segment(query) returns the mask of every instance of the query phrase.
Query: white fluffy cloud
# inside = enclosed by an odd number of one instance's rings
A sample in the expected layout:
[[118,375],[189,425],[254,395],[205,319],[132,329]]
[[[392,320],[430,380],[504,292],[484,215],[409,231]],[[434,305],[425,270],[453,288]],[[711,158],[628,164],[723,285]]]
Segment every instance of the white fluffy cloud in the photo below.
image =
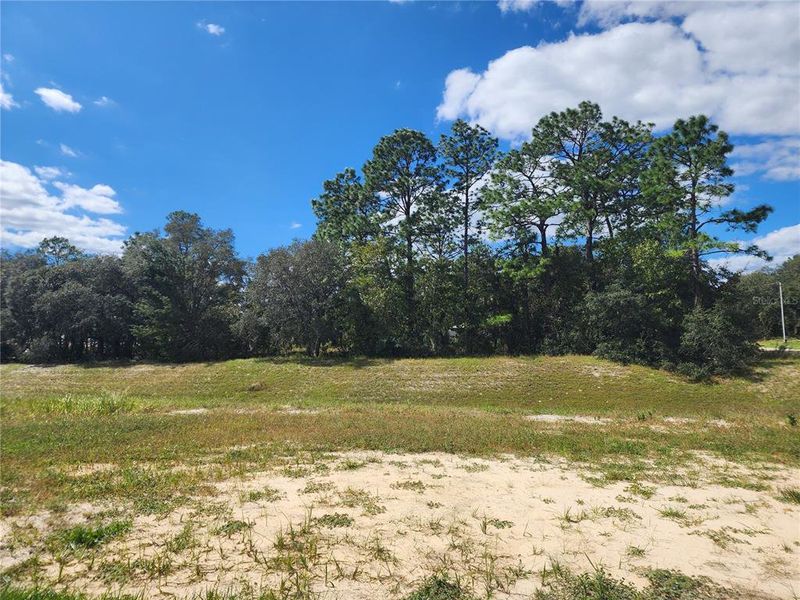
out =
[[53,186],[62,192],[62,205],[65,209],[77,207],[92,213],[99,214],[108,214],[121,213],[122,209],[118,202],[113,198],[116,194],[115,190],[109,186],[104,184],[98,184],[89,189],[83,188],[77,185],[55,181]]
[[755,144],[737,145],[732,154],[732,167],[737,175],[744,175],[761,174],[765,179],[781,181],[795,180],[800,179],[800,137],[786,137],[788,138],[775,139]]
[[0,82],[0,108],[7,110],[9,110],[19,105],[14,101],[14,100],[12,95],[4,90],[2,82]]
[[589,99],[598,102],[607,114],[654,122],[658,128],[668,127],[677,118],[702,112],[713,116],[725,130],[735,134],[761,134],[784,135],[800,133],[800,28],[796,27],[800,3],[743,4],[685,3],[673,2],[589,3],[582,10],[607,27],[623,18],[657,18],[685,16],[681,25],[668,21],[624,23],[599,33],[571,35],[562,42],[517,48],[491,62],[481,74],[463,68],[449,73],[437,115],[445,120],[463,116],[480,123],[507,140],[527,136],[539,117]]
[[40,87],[34,91],[41,99],[44,104],[57,112],[65,112],[76,113],[80,111],[82,107],[80,103],[74,100],[71,95],[55,88],[50,88]]
[[[108,185],[98,184],[87,190],[74,185],[48,181],[39,174],[40,167],[35,174],[25,166],[13,162],[0,160],[0,219],[2,223],[0,234],[3,245],[14,245],[27,248],[34,247],[44,238],[55,236],[68,237],[72,243],[89,252],[108,253],[120,253],[122,245],[122,238],[126,233],[125,226],[107,218],[96,218],[94,214],[120,213],[123,209],[114,198],[116,192]],[[50,185],[60,191],[61,195],[55,195],[46,188]],[[45,171],[50,176],[53,171]]]
[[768,265],[778,266],[796,254],[800,253],[800,223],[772,231],[764,235],[743,243],[743,245],[750,244],[755,244],[767,252],[774,258],[770,263],[757,257],[742,255],[733,255],[723,258],[711,260],[712,267],[725,267],[733,271],[743,271],[747,272],[756,270]]

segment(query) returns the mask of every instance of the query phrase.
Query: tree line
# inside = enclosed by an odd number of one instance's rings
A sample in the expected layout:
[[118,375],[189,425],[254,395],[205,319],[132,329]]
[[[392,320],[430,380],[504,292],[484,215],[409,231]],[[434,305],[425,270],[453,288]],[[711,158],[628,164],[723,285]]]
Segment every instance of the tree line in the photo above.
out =
[[733,148],[726,134],[703,115],[677,121],[670,132],[656,137],[652,124],[604,118],[598,105],[585,101],[577,107],[544,116],[532,130],[530,139],[503,153],[487,129],[459,120],[436,144],[422,132],[402,128],[380,139],[361,171],[348,168],[322,184],[322,193],[311,202],[319,224],[312,239],[273,249],[250,263],[237,255],[232,231],[206,228],[197,214],[171,212],[162,231],[135,234],[125,242],[121,256],[86,256],[62,237],[44,240],[37,250],[2,254],[2,359],[36,362],[135,359],[186,361],[275,354],[302,350],[313,356],[332,351],[371,356],[412,356],[505,353],[585,353],[704,375],[742,370],[757,351],[753,340],[780,332],[772,288],[778,277],[784,284],[789,331],[799,333],[800,256],[775,269],[742,276],[710,267],[708,258],[727,252],[767,257],[759,248],[721,240],[722,230],[752,233],[773,209],[763,204],[745,212],[724,203],[734,191],[727,159]]

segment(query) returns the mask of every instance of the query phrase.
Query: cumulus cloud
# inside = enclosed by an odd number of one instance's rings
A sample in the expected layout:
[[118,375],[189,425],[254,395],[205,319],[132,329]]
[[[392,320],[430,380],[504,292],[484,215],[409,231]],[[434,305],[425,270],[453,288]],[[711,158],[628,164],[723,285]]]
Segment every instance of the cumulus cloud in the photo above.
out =
[[2,82],[0,82],[0,108],[7,110],[11,109],[18,106],[18,105],[14,100],[12,95],[4,90]]
[[[0,160],[0,219],[2,223],[0,234],[2,245],[11,245],[27,248],[36,247],[43,238],[57,236],[68,237],[72,243],[89,252],[106,253],[120,253],[122,246],[122,237],[127,233],[124,225],[107,218],[98,218],[93,215],[123,212],[115,198],[115,191],[107,185],[99,184],[87,189],[74,185],[50,181],[26,167],[17,163]],[[49,185],[61,193],[56,195],[48,189]],[[53,171],[45,171],[49,176]]]
[[731,158],[732,167],[737,175],[745,175],[760,174],[766,179],[780,181],[796,180],[800,178],[800,137],[789,137],[785,138],[773,139],[754,144],[736,145]]
[[75,158],[79,156],[79,152],[71,147],[63,143],[60,143],[59,148],[61,153],[66,156]]
[[652,0],[648,1],[628,0],[609,1],[605,0],[583,0],[577,23],[582,26],[594,22],[603,27],[608,27],[631,20],[666,19],[684,16],[699,8],[700,4],[694,0]]
[[608,11],[646,19],[686,15],[681,25],[668,21],[624,23],[598,33],[572,34],[564,41],[517,48],[491,62],[483,73],[461,68],[448,74],[438,116],[449,120],[461,115],[476,121],[508,140],[526,136],[541,116],[588,99],[598,102],[608,114],[654,122],[659,129],[669,127],[676,118],[703,112],[710,115],[730,133],[787,135],[800,133],[800,60],[800,28],[796,27],[799,4],[787,3],[721,5],[690,2],[691,10],[677,2],[603,3],[601,24],[615,23]]
[[470,70],[465,68],[452,71],[448,75],[445,82],[445,88],[443,100],[437,109],[437,115],[439,119],[455,120],[460,115],[468,111],[467,103],[476,87],[481,80],[481,77]]
[[121,213],[122,209],[118,202],[113,198],[116,194],[115,190],[108,185],[98,184],[89,189],[86,189],[74,184],[67,184],[60,182],[54,182],[53,186],[62,192],[62,205],[64,209],[78,207],[92,213],[99,214],[108,214]]
[[778,229],[746,242],[740,242],[744,245],[755,244],[768,253],[773,257],[773,261],[769,263],[763,259],[756,257],[744,255],[733,255],[709,261],[713,267],[724,267],[737,272],[741,271],[748,272],[757,270],[768,265],[778,266],[796,254],[800,253],[800,223]]
[[76,113],[80,111],[82,107],[80,103],[74,100],[71,95],[55,88],[50,88],[40,87],[34,91],[41,99],[44,104],[57,112],[63,112]]

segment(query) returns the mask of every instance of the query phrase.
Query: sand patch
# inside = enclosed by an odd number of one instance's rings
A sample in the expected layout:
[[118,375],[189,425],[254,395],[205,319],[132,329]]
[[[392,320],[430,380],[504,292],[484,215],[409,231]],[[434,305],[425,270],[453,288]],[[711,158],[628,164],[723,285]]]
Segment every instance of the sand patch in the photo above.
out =
[[173,415],[198,415],[207,413],[210,410],[206,408],[195,408],[191,409],[186,409],[174,410],[166,414]]
[[[692,487],[619,482],[600,487],[587,481],[591,470],[560,460],[506,456],[495,459],[463,458],[448,454],[386,454],[375,452],[349,452],[318,456],[306,462],[296,456],[271,469],[213,483],[215,494],[196,499],[165,515],[127,515],[133,522],[129,533],[92,551],[71,557],[63,567],[62,582],[95,595],[113,589],[136,594],[146,589],[147,598],[181,597],[212,588],[224,589],[247,585],[277,588],[282,582],[303,581],[323,599],[373,600],[401,598],[429,574],[443,568],[462,577],[478,593],[496,598],[529,598],[539,586],[541,570],[554,559],[579,571],[591,569],[590,560],[629,580],[643,584],[642,569],[649,567],[676,569],[693,576],[706,575],[720,585],[784,599],[800,588],[798,506],[779,502],[773,489],[761,491],[694,482]],[[52,584],[59,577],[59,567],[42,542],[14,543],[15,529],[26,519],[34,519],[41,539],[45,539],[59,523],[35,515],[3,520],[0,564],[11,566],[36,553],[42,566],[39,577]],[[731,475],[748,473],[746,468],[717,459],[708,463],[697,457],[703,472],[729,471]],[[800,481],[799,470],[777,467],[769,471],[775,481]],[[84,505],[66,512],[69,522],[86,521],[92,511]],[[291,580],[287,568],[298,576]]]
[[305,408],[288,405],[284,405],[278,410],[281,414],[298,415],[311,415],[320,413],[321,411],[318,409]]
[[548,423],[571,423],[569,422],[577,423],[597,425],[607,424],[613,421],[609,418],[581,415],[566,415],[544,414],[540,414],[538,415],[528,415],[524,416],[525,420]]

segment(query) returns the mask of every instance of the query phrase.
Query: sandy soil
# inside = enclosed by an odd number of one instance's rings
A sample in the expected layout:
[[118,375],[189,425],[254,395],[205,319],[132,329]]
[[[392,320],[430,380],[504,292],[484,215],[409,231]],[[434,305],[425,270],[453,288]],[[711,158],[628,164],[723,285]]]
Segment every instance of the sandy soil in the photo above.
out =
[[[641,584],[645,568],[677,569],[688,575],[709,577],[717,584],[761,597],[794,598],[800,589],[800,507],[777,501],[775,489],[800,482],[800,470],[772,470],[772,490],[761,491],[702,484],[696,487],[617,483],[601,487],[591,484],[590,471],[562,461],[512,458],[487,460],[462,458],[447,454],[391,455],[376,453],[335,454],[322,463],[300,464],[217,483],[216,493],[162,516],[136,516],[130,533],[64,565],[61,582],[90,593],[119,589],[158,598],[182,596],[212,588],[237,588],[243,585],[298,586],[307,581],[324,598],[361,599],[399,598],[434,571],[456,573],[480,595],[490,592],[497,598],[529,598],[540,581],[541,570],[556,560],[582,572],[600,564],[613,574]],[[54,524],[96,518],[100,507],[81,505],[58,517],[46,513],[3,520],[0,568],[11,566],[30,556],[30,549],[20,542],[20,531],[35,531],[43,538]],[[46,582],[54,583],[59,575],[57,560],[41,552]],[[738,474],[744,468],[716,461],[714,466]],[[192,541],[183,547],[171,542],[183,532]]]

